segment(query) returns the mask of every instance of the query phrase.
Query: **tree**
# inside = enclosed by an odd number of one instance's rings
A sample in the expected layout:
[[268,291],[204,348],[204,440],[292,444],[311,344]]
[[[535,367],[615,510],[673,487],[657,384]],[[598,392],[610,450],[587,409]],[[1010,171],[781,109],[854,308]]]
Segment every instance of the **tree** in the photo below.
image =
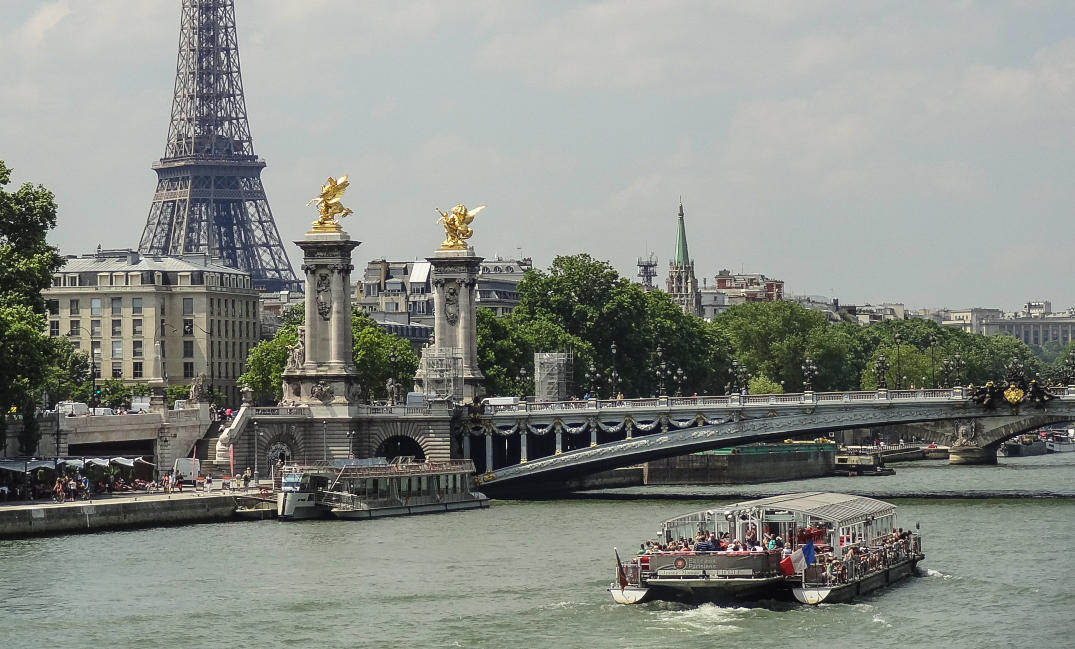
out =
[[[478,308],[476,315],[477,341],[479,366],[485,376],[484,387],[489,395],[535,395],[533,380],[534,376],[533,354],[537,352],[559,352],[571,349],[575,354],[574,376],[580,376],[580,369],[587,366],[593,352],[589,344],[568,333],[556,323],[548,319],[534,318],[513,312],[504,318],[497,318],[490,309]],[[524,367],[526,374],[524,379],[520,372]]]
[[[386,385],[389,376],[402,386],[412,385],[419,361],[407,341],[385,332],[370,318],[353,306],[352,313],[353,357],[363,389],[370,398],[387,396]],[[297,343],[297,327],[304,323],[304,311],[297,305],[284,313],[285,324],[271,340],[261,342],[250,351],[247,360],[247,371],[237,379],[239,384],[248,384],[259,398],[276,402],[283,398],[281,375],[286,365],[289,347]]]
[[783,393],[783,386],[776,382],[764,376],[757,376],[751,378],[749,382],[749,394],[779,394]]
[[[10,169],[0,160],[0,360],[0,413],[7,413],[13,406],[26,417],[33,417],[35,403],[45,383],[48,367],[52,365],[52,347],[44,333],[45,304],[40,292],[50,286],[52,274],[64,264],[56,249],[46,243],[46,232],[55,227],[57,210],[53,194],[43,187],[26,183],[13,193],[5,189],[10,181]],[[27,426],[20,441],[21,452],[32,453],[36,448],[38,434],[34,426]],[[6,442],[6,422],[0,416],[0,449]]]
[[[734,350],[734,357],[755,376],[765,376],[776,382],[801,386],[802,380],[801,368],[811,338],[820,343],[823,339],[821,335],[827,325],[824,315],[817,311],[808,310],[795,303],[778,301],[774,302],[750,302],[732,307],[714,319],[713,326],[724,332]],[[819,362],[819,370],[824,366]]]

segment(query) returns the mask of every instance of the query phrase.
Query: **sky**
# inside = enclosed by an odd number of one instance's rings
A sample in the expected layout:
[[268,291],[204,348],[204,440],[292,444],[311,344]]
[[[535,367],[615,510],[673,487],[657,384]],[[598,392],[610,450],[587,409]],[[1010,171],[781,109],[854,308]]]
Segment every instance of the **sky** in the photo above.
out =
[[[1071,248],[1075,226],[1075,2],[869,1],[487,1],[235,0],[239,49],[254,151],[268,163],[261,178],[293,266],[301,264],[296,241],[317,215],[307,204],[328,175],[348,174],[352,182],[344,202],[356,211],[343,225],[362,245],[353,256],[359,269],[370,259],[402,260],[428,257],[444,237],[433,208],[485,204],[470,242],[482,257],[529,255],[542,268],[558,255],[587,252],[634,278],[636,258],[655,253],[661,286],[675,245],[676,212],[682,196],[689,246],[700,284],[723,269],[784,279],[788,295],[834,295],[843,303],[903,302],[910,307],[991,307],[1014,311],[1029,299],[1051,299],[1055,311],[1075,305]],[[41,183],[55,192],[61,213],[50,241],[66,255],[138,245],[156,182],[151,166],[163,154],[174,87],[180,0],[0,0],[0,158],[15,170],[13,181]]]

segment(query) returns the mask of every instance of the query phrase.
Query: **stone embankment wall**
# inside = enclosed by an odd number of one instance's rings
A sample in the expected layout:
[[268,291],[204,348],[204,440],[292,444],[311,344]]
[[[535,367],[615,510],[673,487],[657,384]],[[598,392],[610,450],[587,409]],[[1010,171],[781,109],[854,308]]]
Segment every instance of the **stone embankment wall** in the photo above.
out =
[[42,504],[27,506],[0,507],[0,538],[102,531],[136,527],[227,521],[233,519],[236,506],[236,497],[229,495],[206,495],[197,497],[149,497],[137,500],[126,498],[114,501],[105,500],[59,504]]
[[645,484],[655,485],[666,484],[736,484],[809,478],[831,475],[835,465],[835,451],[817,450],[791,452],[710,454],[695,454],[648,462],[645,466],[644,476]]

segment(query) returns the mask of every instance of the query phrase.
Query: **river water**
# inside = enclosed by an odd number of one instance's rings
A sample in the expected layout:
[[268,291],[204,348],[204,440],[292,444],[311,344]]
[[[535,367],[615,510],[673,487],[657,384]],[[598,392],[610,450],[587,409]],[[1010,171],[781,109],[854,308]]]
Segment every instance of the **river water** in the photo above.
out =
[[[614,491],[614,497],[534,502],[496,501],[489,510],[363,522],[255,522],[191,526],[0,542],[0,647],[201,647],[302,647],[499,647],[674,648],[941,647],[948,648],[1073,647],[1075,607],[1071,579],[1075,533],[1075,454],[1002,459],[997,467],[948,467],[941,461],[897,465],[896,476],[812,480],[745,487],[670,487]],[[997,492],[1024,496],[999,498],[899,498],[902,525],[920,524],[924,539],[924,574],[851,604],[754,607],[689,606],[654,603],[630,607],[614,605],[605,589],[614,576],[613,545],[627,553],[643,539],[652,537],[659,520],[714,503],[731,502],[729,494],[747,489],[763,494],[800,490],[836,490],[883,494]]]

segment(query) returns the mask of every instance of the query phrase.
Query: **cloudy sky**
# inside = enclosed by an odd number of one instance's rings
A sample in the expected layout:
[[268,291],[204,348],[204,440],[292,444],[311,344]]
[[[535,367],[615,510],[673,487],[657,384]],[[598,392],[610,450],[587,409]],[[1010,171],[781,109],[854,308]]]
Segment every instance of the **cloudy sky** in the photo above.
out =
[[[432,208],[486,203],[471,242],[482,256],[526,254],[545,267],[555,255],[587,251],[633,277],[636,258],[653,251],[659,258],[662,282],[673,247],[677,203],[682,195],[691,252],[700,280],[725,268],[785,279],[788,293],[836,295],[843,303],[901,301],[913,307],[984,306],[1014,309],[1027,299],[1051,299],[1056,310],[1075,305],[1071,244],[1075,230],[1075,4],[1068,1],[978,2],[678,1],[661,2],[237,0],[238,38],[254,150],[269,163],[262,177],[284,241],[299,239],[316,213],[305,205],[327,175],[351,174],[347,204],[357,211],[344,225],[360,241],[356,264],[375,258],[406,259],[427,256],[443,238]],[[15,182],[42,182],[55,192],[62,212],[52,241],[68,254],[138,244],[156,181],[150,166],[164,151],[175,74],[179,0],[0,0],[0,158],[16,169]],[[287,243],[295,267],[298,249]]]

